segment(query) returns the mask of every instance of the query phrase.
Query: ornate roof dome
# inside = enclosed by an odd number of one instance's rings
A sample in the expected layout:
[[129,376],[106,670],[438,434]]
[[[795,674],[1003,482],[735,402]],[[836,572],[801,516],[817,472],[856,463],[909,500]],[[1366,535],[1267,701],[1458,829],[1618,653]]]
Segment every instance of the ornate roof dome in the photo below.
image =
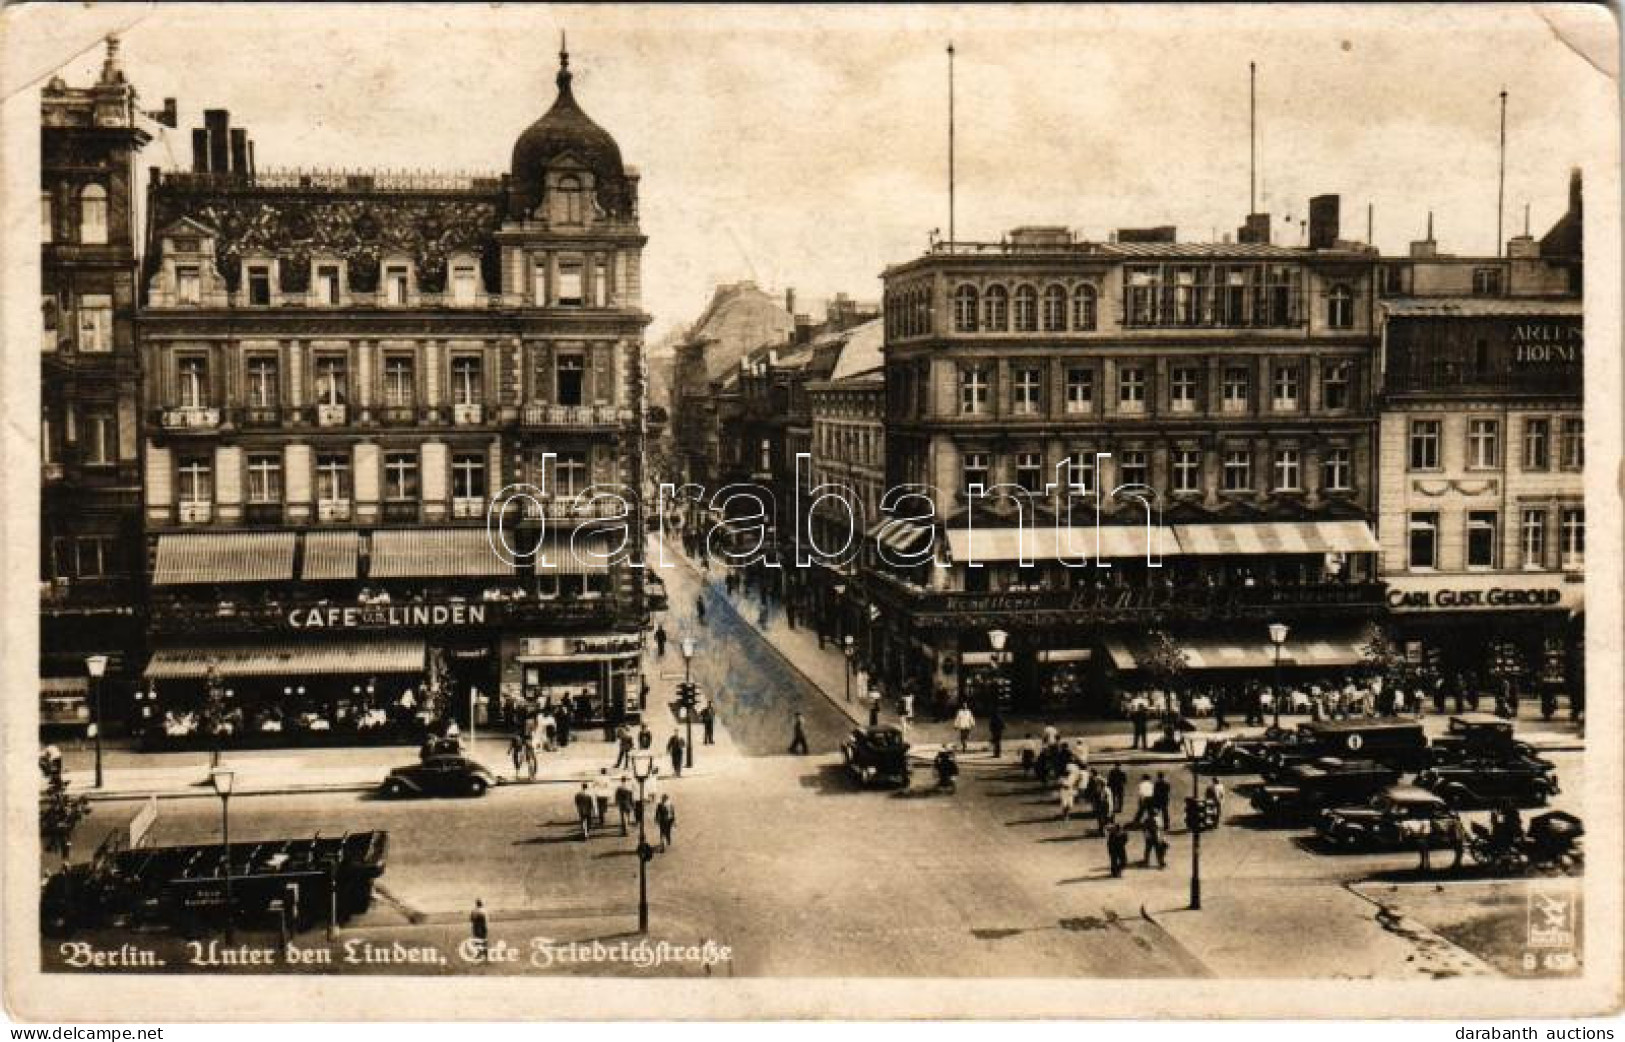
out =
[[573,98],[567,51],[560,49],[561,66],[556,78],[558,95],[551,109],[522,133],[514,146],[511,169],[515,186],[524,197],[533,203],[540,200],[547,167],[566,153],[585,166],[599,183],[618,181],[625,176],[619,147],[610,134],[591,120]]

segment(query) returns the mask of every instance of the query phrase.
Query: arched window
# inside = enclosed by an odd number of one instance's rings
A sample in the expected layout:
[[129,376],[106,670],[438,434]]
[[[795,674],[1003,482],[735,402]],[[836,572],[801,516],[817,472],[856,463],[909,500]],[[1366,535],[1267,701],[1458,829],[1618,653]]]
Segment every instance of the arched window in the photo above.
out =
[[1353,293],[1347,285],[1338,284],[1329,291],[1327,301],[1327,322],[1330,327],[1336,329],[1350,329],[1354,323],[1354,308]]
[[1063,331],[1066,327],[1066,294],[1064,288],[1058,285],[1051,285],[1045,291],[1043,300],[1042,319],[1043,329],[1048,332]]
[[983,299],[983,311],[982,330],[1001,332],[1008,330],[1009,318],[1009,292],[1004,286],[995,285],[988,288]]
[[955,331],[960,332],[975,332],[978,324],[979,296],[975,287],[965,283],[957,288],[954,295]]
[[583,223],[583,193],[581,180],[574,175],[566,175],[559,178],[556,184],[557,199],[553,211],[553,218],[561,224],[576,225]]
[[1097,301],[1095,288],[1089,284],[1084,284],[1077,287],[1073,296],[1073,329],[1082,331],[1095,330],[1097,323]]
[[1015,328],[1018,332],[1035,332],[1038,328],[1038,292],[1032,285],[1022,285],[1016,289],[1014,306]]
[[107,190],[101,186],[92,184],[85,187],[80,194],[80,242],[86,244],[105,244],[108,240],[108,217]]

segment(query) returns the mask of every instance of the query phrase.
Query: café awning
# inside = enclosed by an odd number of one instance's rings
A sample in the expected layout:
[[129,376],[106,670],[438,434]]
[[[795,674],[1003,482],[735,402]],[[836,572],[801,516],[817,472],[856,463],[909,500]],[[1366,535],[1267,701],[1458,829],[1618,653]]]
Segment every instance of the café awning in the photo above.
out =
[[543,551],[534,558],[534,567],[537,575],[596,575],[607,574],[610,564],[608,543],[598,538],[574,544],[568,539],[549,540]]
[[484,527],[475,528],[383,530],[372,535],[370,577],[375,579],[429,577],[483,577],[513,575],[515,570],[513,564],[499,556]]
[[[1195,670],[1228,669],[1259,669],[1272,667],[1275,662],[1275,646],[1261,633],[1258,638],[1239,639],[1208,636],[1175,636],[1175,644],[1184,652],[1187,668]],[[1334,668],[1355,666],[1363,662],[1362,647],[1367,639],[1363,631],[1355,629],[1288,637],[1281,650],[1281,665],[1293,668]],[[1105,647],[1114,665],[1121,670],[1138,669],[1146,650],[1145,641],[1133,638],[1108,638]]]
[[1173,529],[1166,527],[1135,525],[1056,527],[1052,525],[1035,525],[1024,528],[1011,526],[995,528],[952,526],[947,531],[949,550],[955,563],[974,561],[984,563],[1016,562],[1025,559],[1035,562],[1047,561],[1143,558],[1150,552],[1160,557],[1179,554],[1180,546]]
[[235,533],[185,533],[159,536],[153,585],[170,585],[284,581],[292,580],[296,534],[291,532],[239,532]]
[[359,534],[352,530],[311,532],[305,535],[301,577],[306,580],[331,580],[354,579],[358,574]]
[[1376,553],[1380,547],[1371,529],[1364,521],[1309,521],[1174,525],[1181,553],[1194,556],[1331,553]]
[[320,644],[279,644],[187,649],[165,649],[154,652],[144,675],[151,680],[204,679],[212,663],[221,677],[315,677],[334,674],[397,674],[422,672],[425,660],[425,645],[420,641],[393,640]]

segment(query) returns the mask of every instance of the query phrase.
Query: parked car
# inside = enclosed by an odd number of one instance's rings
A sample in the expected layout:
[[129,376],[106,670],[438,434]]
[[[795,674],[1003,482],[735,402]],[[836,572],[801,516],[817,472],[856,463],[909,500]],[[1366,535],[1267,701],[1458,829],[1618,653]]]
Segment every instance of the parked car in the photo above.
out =
[[1421,723],[1412,721],[1378,720],[1343,720],[1301,723],[1296,742],[1278,747],[1269,753],[1263,772],[1268,779],[1273,777],[1290,765],[1324,757],[1356,757],[1405,771],[1422,769],[1430,764],[1427,736]]
[[1517,760],[1500,762],[1474,761],[1430,767],[1417,775],[1416,785],[1438,795],[1454,807],[1480,807],[1496,805],[1509,800],[1518,805],[1541,805],[1560,791],[1557,776],[1544,761]]
[[1433,827],[1435,823],[1459,819],[1454,811],[1437,795],[1415,786],[1395,785],[1374,796],[1365,805],[1334,808],[1323,812],[1316,826],[1317,834],[1324,840],[1343,849],[1382,850],[1415,849],[1415,840],[1406,832],[1420,822],[1427,827],[1431,845],[1438,846],[1446,844],[1446,830]]
[[1515,738],[1513,722],[1487,713],[1474,713],[1451,716],[1447,733],[1434,739],[1431,744],[1433,765],[1457,764],[1473,760],[1503,762],[1526,759],[1550,766],[1549,762],[1540,757],[1532,746]]
[[1201,770],[1206,773],[1223,772],[1258,772],[1269,766],[1271,754],[1279,750],[1295,750],[1299,739],[1297,732],[1269,729],[1261,737],[1229,737],[1212,739],[1208,741],[1198,762]]
[[841,745],[843,759],[846,766],[862,784],[887,783],[907,785],[909,781],[908,745],[900,728],[888,725],[854,729]]
[[393,769],[382,783],[381,790],[384,795],[397,798],[413,796],[457,796],[480,797],[499,782],[498,778],[483,765],[460,755],[432,755],[417,763]]
[[652,611],[665,611],[669,605],[668,595],[663,579],[652,570],[645,570],[645,591],[648,609]]
[[1396,769],[1370,760],[1348,760],[1327,757],[1288,767],[1278,774],[1275,781],[1256,787],[1250,794],[1250,801],[1255,809],[1267,817],[1279,821],[1308,821],[1327,808],[1367,802],[1371,797],[1398,782],[1402,773]]

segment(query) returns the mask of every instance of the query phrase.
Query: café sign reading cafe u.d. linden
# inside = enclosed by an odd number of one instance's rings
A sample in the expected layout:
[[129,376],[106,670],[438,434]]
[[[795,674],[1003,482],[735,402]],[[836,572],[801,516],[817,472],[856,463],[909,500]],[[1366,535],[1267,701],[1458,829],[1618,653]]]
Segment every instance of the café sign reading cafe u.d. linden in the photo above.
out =
[[285,617],[290,628],[300,630],[323,629],[385,629],[419,627],[486,626],[488,605],[481,603],[438,603],[432,604],[317,606],[291,608]]

